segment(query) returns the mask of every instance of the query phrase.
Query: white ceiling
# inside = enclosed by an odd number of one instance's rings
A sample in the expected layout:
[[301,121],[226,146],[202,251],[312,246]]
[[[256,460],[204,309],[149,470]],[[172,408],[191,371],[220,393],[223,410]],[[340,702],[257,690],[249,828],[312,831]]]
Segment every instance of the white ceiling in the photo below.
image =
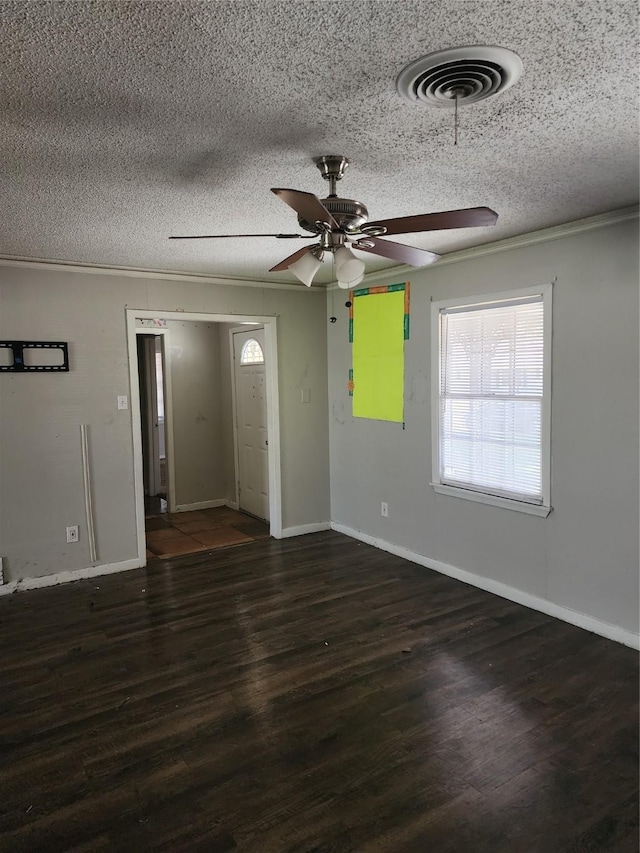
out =
[[[186,242],[168,241],[170,234],[299,232],[294,212],[269,192],[270,187],[290,187],[325,196],[328,190],[311,158],[336,152],[351,158],[338,194],[366,203],[371,220],[483,205],[500,213],[497,226],[395,238],[441,254],[635,204],[638,199],[638,8],[635,2],[557,0],[421,0],[236,0],[141,2],[8,2],[0,1],[0,163],[0,255],[292,282],[291,273],[267,274],[268,269],[305,243],[264,238]],[[499,96],[460,109],[460,142],[454,147],[452,112],[405,102],[395,91],[395,78],[406,64],[426,54],[453,46],[494,44],[517,52],[525,65],[521,80]],[[369,271],[394,266],[394,262],[362,254]],[[331,263],[326,262],[318,281],[332,279]]]

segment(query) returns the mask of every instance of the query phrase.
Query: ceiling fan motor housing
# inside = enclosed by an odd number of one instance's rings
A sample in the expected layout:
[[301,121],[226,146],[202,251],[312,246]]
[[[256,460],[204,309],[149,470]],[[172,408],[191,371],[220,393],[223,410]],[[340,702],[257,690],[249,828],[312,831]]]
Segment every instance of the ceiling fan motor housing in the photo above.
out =
[[[364,223],[368,220],[369,216],[366,206],[360,202],[355,200],[331,196],[321,200],[322,204],[331,214],[341,229],[348,233],[357,232]],[[320,234],[323,229],[316,224],[299,217],[298,222],[303,229],[315,234]]]

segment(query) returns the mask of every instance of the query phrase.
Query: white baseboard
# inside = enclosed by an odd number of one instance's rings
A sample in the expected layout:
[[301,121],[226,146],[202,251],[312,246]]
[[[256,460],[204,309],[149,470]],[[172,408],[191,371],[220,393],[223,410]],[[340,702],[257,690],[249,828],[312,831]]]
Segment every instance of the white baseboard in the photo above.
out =
[[10,582],[0,586],[0,596],[20,591],[64,584],[82,579],[96,577],[130,570],[143,566],[138,559],[133,559],[116,563],[99,565],[75,570],[65,571],[40,577],[29,577]]
[[238,501],[228,500],[226,500],[224,504],[225,505],[229,508],[233,509],[234,510],[239,511],[239,505]]
[[290,527],[282,529],[280,538],[287,538],[329,530],[331,529],[331,523],[327,521],[328,522],[320,522]]
[[189,504],[182,504],[176,505],[172,511],[177,513],[194,511],[223,506],[228,506],[229,504],[228,499],[216,499],[207,501],[197,502]]
[[640,649],[640,635],[616,625],[605,622],[583,613],[554,603],[511,586],[429,558],[425,556],[332,521],[331,528],[336,531],[385,551],[506,599],[525,606],[635,649]]

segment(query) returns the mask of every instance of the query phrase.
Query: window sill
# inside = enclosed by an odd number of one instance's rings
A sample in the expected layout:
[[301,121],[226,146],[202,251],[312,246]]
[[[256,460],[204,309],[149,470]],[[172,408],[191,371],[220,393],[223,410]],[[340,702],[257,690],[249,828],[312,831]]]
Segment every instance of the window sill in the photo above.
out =
[[551,511],[552,507],[528,503],[524,502],[454,487],[437,483],[431,483],[434,490],[437,493],[485,504],[510,510],[533,515],[540,517],[547,517]]

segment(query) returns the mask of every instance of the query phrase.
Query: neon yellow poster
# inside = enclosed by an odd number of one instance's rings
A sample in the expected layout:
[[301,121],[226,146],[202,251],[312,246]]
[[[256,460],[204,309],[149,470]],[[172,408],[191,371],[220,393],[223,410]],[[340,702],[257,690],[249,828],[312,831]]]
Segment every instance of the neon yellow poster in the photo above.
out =
[[350,315],[350,338],[353,344],[353,367],[350,377],[349,388],[353,398],[353,416],[402,423],[404,419],[404,342],[408,335],[409,283],[398,285],[357,290],[352,293]]

